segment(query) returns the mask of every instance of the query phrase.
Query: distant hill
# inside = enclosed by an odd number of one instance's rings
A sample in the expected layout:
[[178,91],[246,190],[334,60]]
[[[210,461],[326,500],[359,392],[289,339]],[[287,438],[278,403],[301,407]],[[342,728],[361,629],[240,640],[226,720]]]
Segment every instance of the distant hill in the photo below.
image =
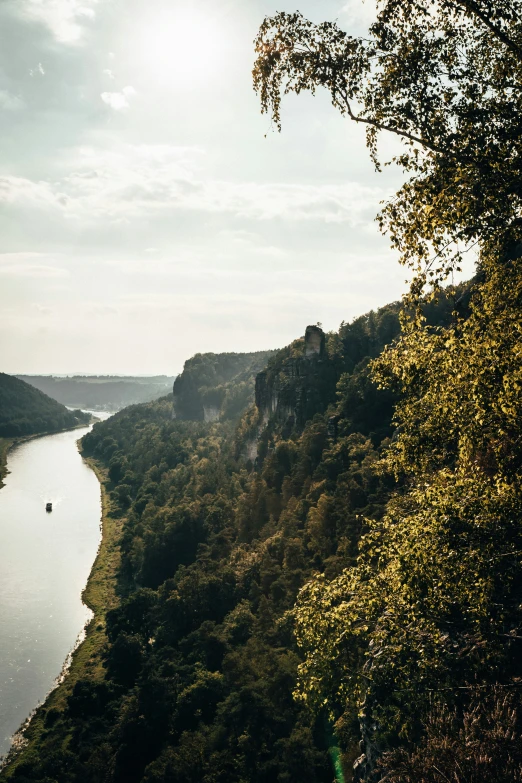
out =
[[64,405],[71,407],[95,410],[108,410],[115,411],[132,404],[147,402],[157,399],[171,392],[174,376],[137,377],[133,376],[73,376],[64,378],[49,376],[18,375],[17,377],[33,386]]
[[56,431],[73,427],[82,422],[88,423],[91,417],[79,410],[70,411],[60,404],[32,386],[16,377],[0,373],[0,437],[16,437]]

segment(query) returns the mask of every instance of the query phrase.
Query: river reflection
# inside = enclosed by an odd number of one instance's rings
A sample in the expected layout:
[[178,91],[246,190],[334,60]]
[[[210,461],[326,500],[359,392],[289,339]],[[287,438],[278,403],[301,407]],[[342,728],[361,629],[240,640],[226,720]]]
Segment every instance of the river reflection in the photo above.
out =
[[[101,508],[100,487],[96,476],[82,460],[77,450],[76,441],[91,429],[89,427],[36,439],[20,445],[10,452],[7,465],[10,472],[0,493],[0,756],[9,750],[11,736],[50,690],[90,613],[81,601],[81,591],[85,585],[99,545]],[[52,502],[53,513],[47,513],[45,507],[48,501]],[[109,415],[97,412],[97,417],[106,419]]]

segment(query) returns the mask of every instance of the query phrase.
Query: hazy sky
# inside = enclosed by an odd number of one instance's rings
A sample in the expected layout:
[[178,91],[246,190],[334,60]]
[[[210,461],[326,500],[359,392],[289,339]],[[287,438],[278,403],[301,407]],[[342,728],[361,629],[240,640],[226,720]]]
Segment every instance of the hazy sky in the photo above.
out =
[[279,10],[299,10],[314,20],[334,19],[351,31],[363,23],[370,10],[358,0],[345,4],[340,0],[2,0],[0,9],[0,370],[10,372],[176,373],[196,351],[242,351],[283,346],[304,332],[306,324],[321,321],[326,329],[401,296],[405,275],[373,222],[380,202],[398,182],[397,173],[375,174],[367,156],[362,132],[333,111],[326,95],[291,97],[283,106],[283,134],[273,133],[251,87],[252,41],[264,16]]

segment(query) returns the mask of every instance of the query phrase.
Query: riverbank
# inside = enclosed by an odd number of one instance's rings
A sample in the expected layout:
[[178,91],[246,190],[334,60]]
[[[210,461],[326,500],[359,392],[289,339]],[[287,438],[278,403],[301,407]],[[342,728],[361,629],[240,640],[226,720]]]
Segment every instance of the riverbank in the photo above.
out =
[[11,751],[0,774],[0,781],[11,780],[15,774],[36,752],[37,747],[54,741],[54,732],[61,734],[59,743],[63,743],[63,731],[59,733],[60,714],[64,709],[76,683],[81,679],[96,682],[103,680],[102,650],[106,642],[105,625],[106,612],[118,605],[116,590],[116,575],[120,560],[119,543],[123,521],[118,510],[112,505],[107,486],[109,481],[106,471],[93,459],[83,458],[95,473],[100,483],[102,508],[101,515],[101,540],[97,555],[82,595],[83,602],[93,611],[94,616],[87,626],[84,638],[71,655],[57,681],[58,685],[50,693],[43,704],[39,706],[17,734]]
[[9,438],[0,438],[0,490],[4,485],[4,479],[8,472],[7,467],[7,459],[8,453],[10,449],[15,441],[15,439]]

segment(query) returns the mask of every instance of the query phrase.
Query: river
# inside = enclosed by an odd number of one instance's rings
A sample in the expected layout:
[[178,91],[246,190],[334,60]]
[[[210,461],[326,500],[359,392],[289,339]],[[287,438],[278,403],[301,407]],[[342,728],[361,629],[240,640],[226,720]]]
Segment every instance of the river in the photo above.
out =
[[[0,756],[8,751],[13,734],[51,689],[91,612],[82,604],[81,595],[95,558],[100,539],[101,500],[99,483],[94,473],[83,461],[75,443],[91,428],[85,428],[43,437],[20,444],[9,453],[7,465],[9,472],[0,493]],[[53,505],[52,513],[46,513],[45,506],[49,500]],[[97,414],[98,418],[107,418],[109,414]]]

